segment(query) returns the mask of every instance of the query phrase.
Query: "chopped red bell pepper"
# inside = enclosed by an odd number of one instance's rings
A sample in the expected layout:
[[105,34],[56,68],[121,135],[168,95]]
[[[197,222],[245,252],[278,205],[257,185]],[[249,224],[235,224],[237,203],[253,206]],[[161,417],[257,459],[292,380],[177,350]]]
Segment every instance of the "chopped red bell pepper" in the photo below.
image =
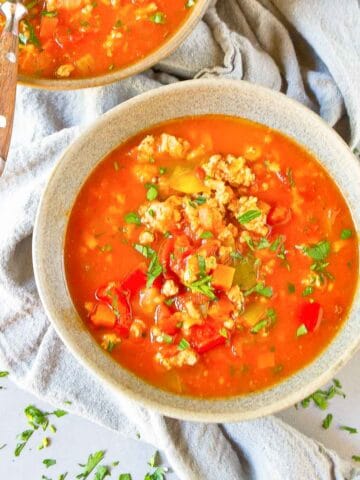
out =
[[146,286],[147,277],[145,272],[141,269],[139,268],[134,271],[127,276],[123,282],[122,282],[120,287],[122,291],[124,291],[129,292],[131,296],[132,295],[136,294],[138,291]]
[[95,291],[95,296],[99,303],[107,305],[113,312],[116,318],[116,323],[114,327],[121,335],[126,336],[129,334],[129,330],[132,322],[132,314],[130,304],[128,298],[130,293],[126,293],[121,290],[118,283],[112,282],[107,285],[99,288]]
[[179,330],[178,324],[179,320],[173,316],[169,308],[165,304],[161,304],[156,307],[155,314],[155,322],[160,329],[162,331],[168,334],[168,335],[172,335],[176,334]]
[[323,315],[323,308],[319,303],[315,302],[311,303],[310,302],[306,302],[301,305],[299,312],[299,316],[300,324],[304,324],[306,327],[308,332],[314,332],[319,326],[321,322]]
[[158,254],[159,262],[162,267],[163,271],[163,274],[166,279],[170,279],[176,276],[171,272],[170,267],[170,256],[172,252],[173,254],[174,249],[174,245],[175,241],[174,238],[169,238],[165,240],[164,241],[160,246]]
[[202,325],[198,325],[191,327],[190,342],[191,346],[200,354],[204,353],[220,345],[224,344],[226,340],[224,336],[222,336],[216,328],[212,325],[206,323]]

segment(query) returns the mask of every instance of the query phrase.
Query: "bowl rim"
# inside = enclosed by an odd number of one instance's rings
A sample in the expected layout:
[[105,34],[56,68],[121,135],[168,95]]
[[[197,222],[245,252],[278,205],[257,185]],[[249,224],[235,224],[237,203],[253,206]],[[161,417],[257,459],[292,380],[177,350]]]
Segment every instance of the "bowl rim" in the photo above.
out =
[[197,0],[189,15],[166,41],[147,55],[135,62],[113,71],[96,76],[91,77],[67,79],[43,78],[39,78],[28,75],[18,74],[18,84],[28,87],[40,89],[53,90],[74,90],[104,86],[144,72],[171,55],[185,40],[200,21],[213,0]]
[[[209,412],[204,410],[200,412],[191,408],[178,407],[145,397],[144,393],[139,393],[118,382],[108,373],[99,367],[96,362],[86,356],[67,332],[64,323],[54,316],[44,291],[44,281],[41,263],[41,257],[37,248],[41,232],[42,213],[51,189],[52,183],[61,167],[64,160],[72,151],[76,151],[85,137],[98,133],[111,117],[116,117],[131,106],[148,100],[155,95],[162,96],[175,90],[185,90],[189,87],[220,87],[225,81],[227,85],[232,84],[235,89],[240,87],[255,92],[260,95],[272,96],[274,101],[278,100],[302,112],[314,121],[324,130],[333,137],[344,150],[351,154],[353,167],[360,178],[360,165],[348,146],[340,136],[319,116],[300,103],[279,92],[243,81],[224,79],[199,79],[185,81],[176,83],[143,93],[116,106],[101,116],[90,126],[83,131],[79,137],[66,148],[52,170],[41,197],[37,211],[34,228],[32,250],[35,281],[42,304],[48,317],[62,341],[79,362],[95,375],[97,379],[117,394],[128,399],[137,401],[141,405],[150,408],[162,414],[178,419],[213,423],[249,420],[271,414],[292,406],[298,401],[308,396],[333,378],[337,371],[353,356],[360,346],[360,332],[332,363],[328,369],[300,389],[287,394],[268,405],[259,407],[253,410],[225,412],[223,408]],[[314,363],[329,349],[348,321],[349,315],[337,334],[321,353],[311,362],[276,384],[264,390],[255,393],[260,394],[286,383]],[[180,396],[198,404],[210,402],[213,406],[224,398],[209,399],[197,397],[188,397]],[[252,393],[225,398],[229,403],[239,398],[251,397]],[[358,277],[352,307],[359,294],[360,281]],[[162,389],[153,386],[147,382],[140,379],[146,387],[164,393]],[[117,364],[120,369],[125,370],[127,374],[138,377],[127,369]],[[102,355],[107,355],[94,340]],[[169,392],[165,392],[174,398],[179,395]],[[349,316],[355,316],[356,312],[352,311]],[[338,186],[343,196],[345,192]],[[93,171],[93,167],[89,170],[88,175]],[[351,213],[353,212],[349,204],[347,203]],[[87,177],[82,179],[82,186]]]

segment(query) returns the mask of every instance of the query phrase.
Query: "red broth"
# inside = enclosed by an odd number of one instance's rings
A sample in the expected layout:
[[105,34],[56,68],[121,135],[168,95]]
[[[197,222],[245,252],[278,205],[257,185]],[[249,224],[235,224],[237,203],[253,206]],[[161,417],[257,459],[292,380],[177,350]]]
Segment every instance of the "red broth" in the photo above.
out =
[[[29,0],[25,3],[30,14],[20,24],[19,69],[21,74],[45,78],[83,78],[101,75],[137,62],[158,48],[174,34],[190,13],[195,2],[191,0],[173,0],[169,2],[164,0],[73,0]],[[0,32],[5,22],[0,15]]]
[[223,397],[257,391],[271,386],[297,371],[315,359],[341,329],[352,301],[358,278],[358,252],[357,234],[347,205],[336,185],[312,155],[288,137],[265,126],[241,119],[223,116],[198,116],[178,119],[155,127],[138,135],[116,149],[99,164],[82,187],[70,215],[65,246],[65,263],[68,286],[76,308],[93,336],[116,361],[153,385],[180,394],[202,397]]

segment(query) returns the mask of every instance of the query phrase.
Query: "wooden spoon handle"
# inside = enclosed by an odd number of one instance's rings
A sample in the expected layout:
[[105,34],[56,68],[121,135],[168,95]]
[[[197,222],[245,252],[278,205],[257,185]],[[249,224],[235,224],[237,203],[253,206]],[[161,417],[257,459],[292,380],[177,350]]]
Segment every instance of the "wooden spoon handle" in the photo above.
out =
[[26,8],[20,3],[14,3],[6,2],[0,7],[6,18],[6,24],[0,38],[0,176],[4,169],[9,149],[11,137],[15,104],[17,76],[18,62],[17,64],[18,52],[18,24],[20,20],[26,13]]

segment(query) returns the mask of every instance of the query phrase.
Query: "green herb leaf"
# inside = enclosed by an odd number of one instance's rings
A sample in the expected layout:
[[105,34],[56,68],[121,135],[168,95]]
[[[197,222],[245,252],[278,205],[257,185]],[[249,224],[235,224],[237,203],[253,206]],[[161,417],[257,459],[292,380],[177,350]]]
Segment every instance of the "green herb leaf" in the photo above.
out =
[[353,233],[351,229],[343,229],[341,232],[341,236],[340,234],[341,239],[345,240],[351,238]]
[[87,479],[90,474],[102,460],[104,458],[105,452],[106,451],[98,451],[94,453],[89,455],[86,465],[81,465],[79,466],[83,467],[83,472],[76,476],[77,479]]
[[144,478],[144,480],[165,480],[165,475],[167,471],[167,468],[163,467],[157,467],[155,471],[152,473],[147,473]]
[[0,378],[5,377],[9,375],[9,372],[7,371],[0,371]]
[[158,458],[159,454],[156,450],[150,459],[148,463],[149,466],[152,467],[156,467],[158,464]]
[[151,16],[150,15],[150,20],[155,23],[158,24],[165,24],[166,22],[166,15],[162,12],[156,12],[156,13]]
[[146,258],[152,258],[153,256],[156,252],[151,247],[143,245],[136,243],[133,244],[135,250]]
[[305,324],[301,324],[298,328],[296,334],[297,337],[300,337],[306,335],[308,332],[307,328]]
[[28,37],[24,34],[23,33],[19,34],[19,39],[20,43],[25,45],[29,43],[39,48],[41,47],[41,44],[38,38],[35,33],[35,29],[29,21],[25,19],[24,21],[23,19],[23,24],[24,24],[28,33]]
[[159,171],[160,175],[162,175],[166,173],[167,172],[167,168],[165,167],[159,167]]
[[311,245],[308,247],[304,247],[304,252],[310,257],[317,261],[321,261],[326,259],[330,252],[330,243],[326,240],[324,240],[317,243],[318,244]]
[[340,426],[340,430],[342,430],[346,431],[350,434],[354,434],[358,433],[358,430],[355,428],[347,426]]
[[312,286],[306,286],[303,291],[302,294],[303,297],[307,296],[312,295],[314,290]]
[[352,460],[356,462],[360,462],[360,456],[357,455],[353,455],[352,458]]
[[113,249],[111,244],[106,244],[104,245],[99,247],[100,251],[104,253],[109,252],[111,252]]
[[179,350],[185,350],[191,347],[190,346],[190,345],[188,341],[184,338],[182,338],[179,343],[178,346]]
[[107,466],[98,466],[96,471],[95,473],[94,480],[103,480],[106,476],[110,476],[110,472]]
[[204,276],[206,273],[206,262],[205,257],[201,255],[197,255],[199,270],[200,276]]
[[250,332],[254,334],[258,333],[259,332],[263,329],[264,329],[268,326],[268,322],[267,319],[264,319],[259,321],[251,328]]
[[204,197],[200,195],[201,196],[198,196],[195,200],[195,201],[198,205],[202,205],[202,204],[206,203],[207,199]]
[[52,459],[44,459],[42,463],[47,467],[45,468],[48,468],[56,464],[57,463],[56,460]]
[[125,222],[129,224],[141,225],[141,220],[139,216],[136,212],[131,212],[127,214],[126,214],[124,218]]
[[59,418],[64,416],[68,414],[68,412],[64,410],[59,409],[52,412],[55,416]]
[[147,192],[146,197],[148,201],[152,201],[156,199],[158,195],[158,191],[157,187],[153,184],[146,184],[145,187],[147,190]]
[[221,329],[220,327],[219,333],[221,336],[227,339],[228,337],[228,330],[227,332],[226,328],[222,327]]
[[196,4],[196,0],[187,0],[185,4],[185,8],[191,8]]
[[120,473],[119,480],[132,480],[132,477],[130,473],[122,473],[121,475]]
[[161,275],[161,274],[163,270],[161,265],[158,260],[158,256],[156,252],[153,253],[147,272],[147,281],[146,286],[147,288],[151,287],[156,278]]
[[58,16],[58,12],[56,10],[50,11],[44,11],[44,9],[41,13],[41,16],[48,17],[53,18],[51,17],[56,17]]
[[270,246],[270,242],[265,238],[261,238],[256,246],[257,249],[259,250],[263,249],[271,247]]
[[212,277],[210,276],[206,276],[190,284],[186,284],[186,285],[190,290],[204,294],[212,300],[218,299],[217,298],[214,292],[213,286],[211,285],[211,281]]
[[208,231],[204,231],[206,232],[203,232],[200,236],[201,239],[205,239],[212,238],[213,236],[212,232]]
[[273,293],[273,292],[272,288],[267,286],[262,282],[261,282],[259,283],[258,283],[253,287],[244,292],[244,296],[247,296],[253,293],[256,293],[260,295],[264,296],[268,298],[272,297]]
[[269,308],[266,313],[266,317],[258,321],[250,330],[251,333],[256,334],[260,332],[261,330],[269,328],[276,323],[277,315],[275,309],[271,308]]
[[260,210],[248,210],[248,211],[244,213],[238,217],[238,220],[240,224],[245,224],[250,222],[251,221],[252,221],[262,215]]
[[333,419],[333,416],[330,412],[325,418],[322,423],[322,427],[325,429],[328,429],[330,426]]

